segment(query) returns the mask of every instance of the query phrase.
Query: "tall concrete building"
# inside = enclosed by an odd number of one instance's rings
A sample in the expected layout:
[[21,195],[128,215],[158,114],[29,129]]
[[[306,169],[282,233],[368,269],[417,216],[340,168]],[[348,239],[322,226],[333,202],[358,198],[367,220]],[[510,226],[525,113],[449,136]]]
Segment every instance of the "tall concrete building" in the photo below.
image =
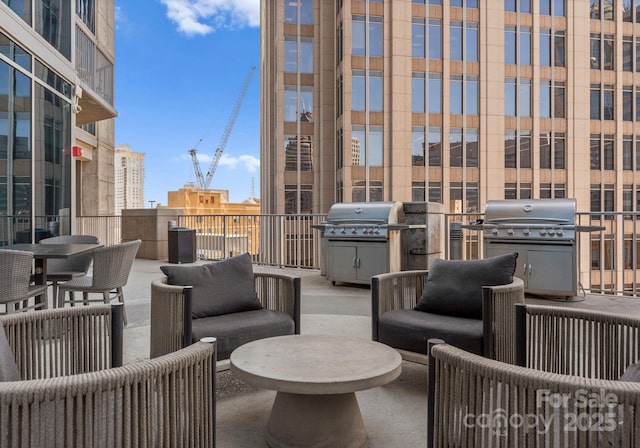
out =
[[[113,179],[114,118],[117,114],[114,108],[114,39],[115,17],[114,0],[34,0],[5,2],[0,2],[0,214],[20,217],[9,221],[9,227],[19,224],[31,229],[45,227],[48,221],[59,221],[61,233],[71,232],[75,215],[112,214],[114,210]],[[4,241],[12,238],[10,230],[0,238]]]
[[[326,212],[334,202],[393,200],[426,200],[440,202],[451,212],[481,212],[488,199],[576,197],[579,211],[634,210],[640,208],[640,109],[640,4],[639,0],[489,0],[344,0],[333,2],[314,0],[262,1],[261,126],[261,202],[264,213]],[[303,163],[303,155],[311,153],[312,163]],[[292,156],[292,145],[297,144],[298,158]]]
[[131,151],[130,145],[120,144],[115,148],[114,165],[115,195],[115,215],[121,214],[122,209],[144,208],[144,162],[145,154]]

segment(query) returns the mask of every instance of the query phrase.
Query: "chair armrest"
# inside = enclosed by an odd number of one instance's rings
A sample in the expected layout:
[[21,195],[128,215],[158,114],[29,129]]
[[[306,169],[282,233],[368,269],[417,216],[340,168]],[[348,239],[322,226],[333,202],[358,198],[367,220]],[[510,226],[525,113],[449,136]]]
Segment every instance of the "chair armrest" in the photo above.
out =
[[[2,316],[0,323],[3,327],[9,344],[13,351],[16,364],[22,380],[45,379],[98,371],[110,368],[121,363],[117,358],[122,351],[122,320],[118,324],[112,317],[112,308],[109,304],[96,306],[53,309],[27,313],[20,313]],[[53,353],[60,359],[53,363],[51,358]]]
[[300,334],[300,311],[301,289],[301,278],[293,275],[278,273],[254,273],[255,288],[258,298],[265,309],[284,312],[290,315],[294,321],[295,329],[295,334]]
[[191,287],[171,285],[167,284],[167,277],[158,279],[151,282],[151,307],[150,330],[150,357],[153,358],[176,351],[190,344],[191,340],[191,311],[185,313],[185,303],[189,302],[186,297],[190,294]]
[[509,284],[483,287],[483,328],[484,356],[511,364],[515,364],[515,304],[524,303],[524,283],[519,277],[513,277],[513,281]]
[[372,339],[378,341],[378,321],[380,316],[387,311],[401,309],[412,309],[417,303],[423,292],[426,279],[428,274],[428,270],[413,270],[381,274],[371,277],[372,313]]

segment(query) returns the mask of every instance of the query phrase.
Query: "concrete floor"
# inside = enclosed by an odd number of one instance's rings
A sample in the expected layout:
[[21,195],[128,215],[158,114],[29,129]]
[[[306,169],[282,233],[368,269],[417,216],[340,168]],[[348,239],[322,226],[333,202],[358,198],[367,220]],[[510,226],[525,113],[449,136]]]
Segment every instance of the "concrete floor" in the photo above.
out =
[[[382,387],[356,393],[361,409],[368,436],[367,447],[376,448],[425,446],[427,435],[427,366],[404,361],[402,375],[392,383]],[[332,285],[315,270],[284,269],[302,277],[301,332],[305,334],[323,334],[346,335],[371,339],[370,289],[361,285]],[[237,379],[228,371],[218,373],[216,438],[218,446],[238,448],[247,447],[267,447],[262,436],[275,395],[273,391],[253,388]],[[150,282],[162,275],[159,267],[167,262],[140,259],[135,261],[128,285],[124,289],[127,315],[129,323],[125,330],[125,363],[149,357]],[[617,313],[640,313],[640,300],[601,296],[587,296],[583,301],[569,302],[559,302],[536,298],[528,298],[527,302],[595,309]],[[283,271],[270,267],[255,266],[256,271]]]

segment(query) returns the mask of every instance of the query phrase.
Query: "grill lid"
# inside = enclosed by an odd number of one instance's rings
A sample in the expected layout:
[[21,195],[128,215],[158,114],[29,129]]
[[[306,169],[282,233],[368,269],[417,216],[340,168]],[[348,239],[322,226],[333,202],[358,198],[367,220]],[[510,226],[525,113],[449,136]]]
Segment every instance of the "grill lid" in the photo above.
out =
[[404,222],[404,214],[401,202],[387,201],[389,202],[372,202],[336,203],[329,210],[327,218],[327,225],[341,226],[346,225],[361,225],[380,226],[390,224],[396,224]]
[[564,198],[560,199],[532,199],[510,200],[488,200],[485,211],[485,224],[502,225],[512,225],[523,224],[533,226],[537,225],[544,226],[554,225],[558,226],[575,224],[576,203],[575,199],[569,198]]

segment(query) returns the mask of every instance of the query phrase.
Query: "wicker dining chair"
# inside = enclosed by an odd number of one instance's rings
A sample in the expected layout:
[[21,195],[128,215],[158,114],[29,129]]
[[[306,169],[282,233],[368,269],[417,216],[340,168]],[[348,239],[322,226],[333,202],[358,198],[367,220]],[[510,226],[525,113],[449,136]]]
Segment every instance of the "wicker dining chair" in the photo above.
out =
[[[47,285],[31,285],[31,275],[33,259],[33,255],[31,252],[2,249],[0,252],[0,304],[4,305],[4,314],[8,314],[13,312],[39,308],[46,308],[47,302]],[[40,295],[44,296],[44,300],[36,301],[35,297]],[[32,297],[34,301],[33,305],[28,304]]]
[[[92,262],[92,253],[76,255],[65,259],[51,259],[47,261],[47,281],[51,282],[52,290],[52,299],[53,307],[62,307],[64,303],[63,296],[61,296],[60,304],[58,301],[58,289],[59,283],[69,281],[86,275]],[[61,235],[40,240],[39,244],[99,244],[100,240],[97,236],[89,235]]]
[[[102,294],[101,302],[108,303],[113,299],[117,299],[124,304],[123,288],[127,283],[129,274],[141,240],[135,240],[96,249],[93,253],[93,263],[92,274],[65,282],[59,285],[59,292],[63,306],[65,302],[65,293],[70,292],[69,302],[73,307],[77,302],[72,292],[82,292],[83,296],[82,303],[88,304],[90,293]],[[123,313],[125,326],[127,322],[126,313]]]

